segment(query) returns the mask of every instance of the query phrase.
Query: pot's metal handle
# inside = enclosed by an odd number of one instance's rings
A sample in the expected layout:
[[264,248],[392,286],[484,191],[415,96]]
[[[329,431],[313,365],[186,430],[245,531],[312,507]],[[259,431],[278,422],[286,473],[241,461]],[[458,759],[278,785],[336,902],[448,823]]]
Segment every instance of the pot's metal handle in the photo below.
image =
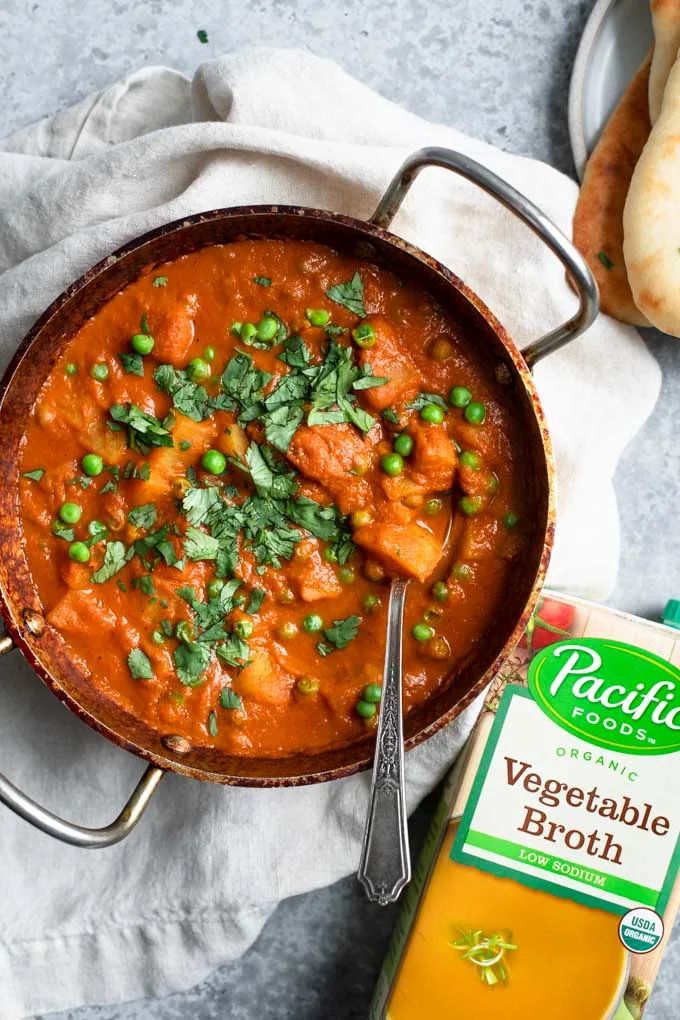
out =
[[[0,802],[26,821],[47,834],[65,843],[84,848],[103,848],[119,842],[130,834],[142,816],[165,773],[161,768],[148,766],[126,804],[116,819],[107,826],[95,830],[68,822],[44,808],[25,794],[0,773]],[[10,636],[2,636],[0,640],[0,655],[10,652],[14,646]]]
[[530,369],[542,358],[552,353],[575,338],[591,325],[597,315],[599,308],[597,284],[585,260],[564,234],[527,198],[492,172],[463,154],[440,147],[428,147],[417,151],[407,158],[389,185],[370,221],[377,226],[388,228],[416,177],[427,166],[437,166],[451,170],[471,181],[495,198],[526,223],[548,246],[563,264],[577,292],[580,303],[577,313],[569,320],[522,349],[521,353]]

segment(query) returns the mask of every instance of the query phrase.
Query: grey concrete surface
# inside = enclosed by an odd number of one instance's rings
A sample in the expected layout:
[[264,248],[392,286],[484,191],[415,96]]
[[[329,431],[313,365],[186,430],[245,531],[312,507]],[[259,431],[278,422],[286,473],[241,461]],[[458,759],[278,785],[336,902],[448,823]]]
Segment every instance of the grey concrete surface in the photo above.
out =
[[[0,136],[58,109],[146,63],[163,63],[190,73],[201,60],[252,43],[302,47],[339,61],[348,71],[417,114],[447,123],[514,152],[544,159],[568,173],[573,173],[567,135],[566,106],[569,75],[578,39],[594,0],[344,0],[254,0],[250,3],[193,0],[0,0]],[[368,906],[351,878],[332,887],[281,904],[250,951],[239,961],[219,969],[196,988],[164,999],[101,1007],[78,1008],[59,1014],[62,1020],[341,1020],[364,1016],[396,912]],[[675,341],[653,334],[647,340],[664,370],[664,391],[654,414],[623,457],[616,480],[622,519],[622,560],[613,605],[656,618],[668,595],[680,593],[680,532],[676,525],[680,421],[680,373]],[[676,933],[647,1016],[648,1020],[676,1020],[680,1015],[680,943]],[[420,841],[432,806],[431,800],[420,808],[411,824],[414,845]],[[196,35],[205,29],[209,42],[202,44]]]

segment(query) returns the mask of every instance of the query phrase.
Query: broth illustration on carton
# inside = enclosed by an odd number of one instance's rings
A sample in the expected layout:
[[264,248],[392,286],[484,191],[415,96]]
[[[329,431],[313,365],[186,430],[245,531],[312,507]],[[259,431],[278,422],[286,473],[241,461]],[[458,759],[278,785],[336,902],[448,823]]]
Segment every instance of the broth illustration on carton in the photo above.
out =
[[450,776],[404,905],[372,1004],[370,1020],[475,1020],[540,1018],[564,1020],[641,1020],[680,899],[679,866],[680,796],[680,632],[587,602],[545,592],[519,647],[491,685],[479,721],[461,760]]

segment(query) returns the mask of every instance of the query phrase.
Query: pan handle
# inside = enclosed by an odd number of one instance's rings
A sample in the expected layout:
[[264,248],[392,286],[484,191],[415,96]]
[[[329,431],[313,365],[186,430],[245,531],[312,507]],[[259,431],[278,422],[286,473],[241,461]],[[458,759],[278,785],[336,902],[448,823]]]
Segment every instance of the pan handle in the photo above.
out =
[[[165,773],[163,769],[153,766],[148,766],[119,815],[107,826],[95,830],[71,823],[52,813],[29,797],[0,773],[0,802],[26,821],[47,834],[65,843],[84,848],[93,849],[107,847],[119,842],[131,833],[141,818]],[[1,635],[0,640],[0,656],[12,651],[16,647],[10,635]]]
[[451,170],[476,184],[516,215],[538,235],[561,261],[579,297],[579,309],[572,318],[520,350],[530,369],[541,359],[573,340],[592,324],[599,310],[598,292],[595,280],[585,260],[567,238],[539,208],[513,187],[485,167],[461,153],[441,147],[427,147],[417,151],[407,158],[392,180],[370,220],[372,224],[387,229],[397,212],[417,175],[427,166],[437,166]]
[[119,842],[131,833],[147,807],[165,772],[158,767],[148,766],[123,809],[115,820],[108,825],[98,829],[91,829],[68,822],[47,810],[22,792],[0,773],[0,801],[23,819],[54,838],[74,846],[91,849],[107,847]]

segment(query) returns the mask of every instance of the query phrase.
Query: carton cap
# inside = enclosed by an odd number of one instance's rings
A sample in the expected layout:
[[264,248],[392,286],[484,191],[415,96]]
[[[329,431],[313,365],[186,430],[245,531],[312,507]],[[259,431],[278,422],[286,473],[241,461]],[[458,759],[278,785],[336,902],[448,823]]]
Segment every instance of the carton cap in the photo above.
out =
[[680,600],[676,599],[670,599],[667,603],[663,611],[662,616],[663,622],[667,625],[680,630]]

